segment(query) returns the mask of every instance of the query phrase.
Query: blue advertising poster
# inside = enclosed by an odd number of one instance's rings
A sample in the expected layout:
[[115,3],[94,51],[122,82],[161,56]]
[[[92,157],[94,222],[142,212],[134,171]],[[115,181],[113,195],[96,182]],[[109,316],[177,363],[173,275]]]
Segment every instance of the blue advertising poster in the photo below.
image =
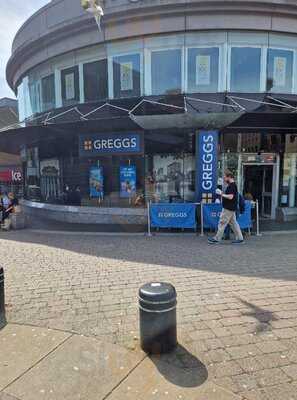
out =
[[[220,216],[222,209],[222,205],[213,203],[214,204],[203,204],[203,222],[204,228],[212,229],[216,230],[218,226]],[[252,208],[251,206],[251,202],[247,201],[245,203],[245,210],[244,214],[240,215],[237,220],[239,224],[242,229],[247,229],[252,228],[252,221],[251,212]]]
[[93,198],[98,198],[102,199],[104,196],[104,190],[103,175],[103,171],[102,167],[92,167],[90,170],[89,180],[90,192],[90,197]]
[[182,204],[178,203],[174,204],[174,203],[159,204],[152,204],[150,208],[150,212],[151,226],[157,228],[196,228],[196,205],[189,203],[184,203]]
[[120,197],[123,198],[129,198],[133,197],[136,193],[136,167],[134,166],[121,166],[120,169]]
[[196,194],[198,202],[210,202],[214,199],[215,191],[217,187],[218,153],[218,138],[219,134],[218,131],[199,131],[196,136],[196,145],[197,163],[196,186]]

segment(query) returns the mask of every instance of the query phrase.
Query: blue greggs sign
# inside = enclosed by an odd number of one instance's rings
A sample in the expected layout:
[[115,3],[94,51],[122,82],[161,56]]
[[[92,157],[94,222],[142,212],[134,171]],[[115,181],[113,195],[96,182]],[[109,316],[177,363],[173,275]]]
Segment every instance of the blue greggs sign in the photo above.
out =
[[125,154],[129,155],[136,154],[143,154],[143,138],[141,133],[111,133],[109,134],[88,134],[80,135],[79,140],[79,152],[80,156],[89,157],[95,157],[101,155],[108,155]]
[[182,203],[184,204],[176,203],[157,203],[151,205],[150,210],[150,216],[151,226],[155,228],[196,228],[196,205],[191,203]]
[[196,183],[196,191],[197,201],[211,202],[214,197],[215,191],[217,187],[218,165],[218,139],[219,135],[218,131],[200,131],[197,133],[196,142],[197,166]]

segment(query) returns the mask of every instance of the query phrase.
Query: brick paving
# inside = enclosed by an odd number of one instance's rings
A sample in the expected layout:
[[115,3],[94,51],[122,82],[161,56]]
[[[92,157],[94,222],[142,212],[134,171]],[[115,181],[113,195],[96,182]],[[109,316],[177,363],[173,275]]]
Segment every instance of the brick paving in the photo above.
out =
[[138,236],[105,236],[70,234],[49,234],[24,231],[0,234],[0,244],[1,264],[5,267],[7,294],[7,315],[10,322],[54,328],[101,338],[130,347],[138,336],[137,291],[139,286],[148,281],[161,280],[173,282],[178,292],[178,313],[179,335],[188,351],[196,355],[206,366],[209,378],[219,385],[238,394],[245,400],[297,399],[297,234],[265,236],[261,238],[251,238],[245,246],[234,247],[229,245],[209,247],[203,238],[191,236],[160,236],[149,238]]

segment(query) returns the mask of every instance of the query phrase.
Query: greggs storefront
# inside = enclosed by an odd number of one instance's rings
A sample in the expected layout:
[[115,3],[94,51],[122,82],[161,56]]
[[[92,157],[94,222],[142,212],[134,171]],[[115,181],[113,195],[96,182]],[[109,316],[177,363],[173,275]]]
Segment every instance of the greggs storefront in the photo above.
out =
[[95,207],[99,209],[119,209],[126,210],[145,209],[148,202],[170,203],[193,202],[215,202],[214,192],[225,168],[234,172],[241,192],[250,200],[258,200],[261,218],[276,219],[294,218],[297,202],[297,135],[292,133],[282,133],[278,131],[241,126],[244,122],[237,121],[230,126],[220,129],[171,128],[163,129],[141,129],[125,119],[121,122],[126,129],[114,129],[115,125],[109,126],[100,124],[96,121],[86,123],[62,124],[39,128],[31,143],[27,142],[22,149],[25,177],[25,195],[27,199],[49,204],[62,205],[72,205],[65,203],[65,191],[79,189],[83,207]]

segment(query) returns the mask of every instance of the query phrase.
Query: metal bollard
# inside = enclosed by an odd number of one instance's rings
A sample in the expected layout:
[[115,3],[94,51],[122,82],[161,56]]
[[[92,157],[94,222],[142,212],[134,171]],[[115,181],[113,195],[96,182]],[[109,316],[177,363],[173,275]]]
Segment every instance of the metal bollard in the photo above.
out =
[[167,353],[173,350],[177,345],[176,307],[177,303],[177,297],[175,288],[169,283],[152,282],[144,285],[139,290],[140,333],[140,339],[141,347],[146,353],[153,354],[158,354]]
[[4,272],[3,268],[0,268],[0,329],[4,326],[6,322],[5,313],[5,301],[4,282]]

